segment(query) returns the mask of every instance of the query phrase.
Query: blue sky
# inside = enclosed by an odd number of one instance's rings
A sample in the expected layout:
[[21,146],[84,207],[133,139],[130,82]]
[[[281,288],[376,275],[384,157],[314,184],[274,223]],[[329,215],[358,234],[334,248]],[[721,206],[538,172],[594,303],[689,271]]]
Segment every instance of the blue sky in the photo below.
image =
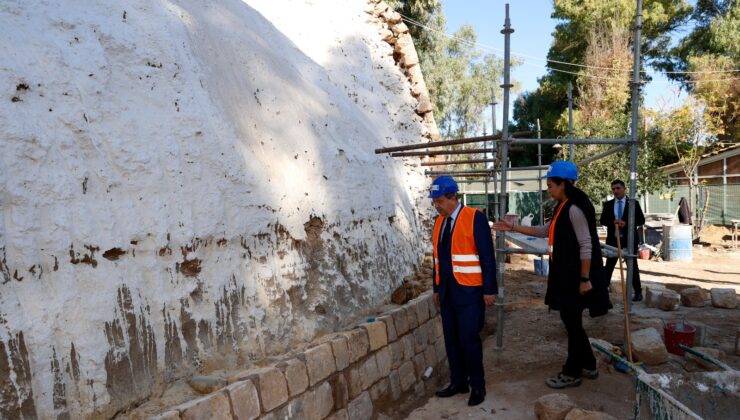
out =
[[[510,7],[510,17],[512,26],[515,30],[511,37],[511,52],[541,58],[541,60],[527,57],[526,61],[512,71],[512,79],[520,82],[523,91],[530,91],[537,88],[537,78],[546,74],[545,61],[552,39],[551,35],[558,21],[551,19],[552,7],[552,0],[508,0]],[[499,32],[503,28],[506,0],[441,0],[443,11],[447,19],[447,33],[451,34],[463,24],[469,24],[473,26],[478,36],[478,43],[483,45],[484,52],[492,52],[503,58],[504,36]],[[654,73],[652,82],[645,87],[646,107],[654,108],[664,99],[674,98],[677,85],[669,82],[662,74]],[[500,130],[502,124],[502,111],[500,103],[497,112],[497,126]],[[512,102],[517,96],[512,95]]]

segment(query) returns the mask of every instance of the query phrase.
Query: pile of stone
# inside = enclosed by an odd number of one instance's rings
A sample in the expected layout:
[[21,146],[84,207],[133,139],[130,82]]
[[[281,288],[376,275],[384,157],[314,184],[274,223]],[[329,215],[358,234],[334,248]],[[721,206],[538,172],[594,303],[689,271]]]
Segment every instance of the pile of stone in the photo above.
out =
[[603,412],[584,410],[577,407],[566,394],[558,393],[554,393],[545,395],[536,400],[534,406],[534,411],[538,420],[616,420],[616,418]]
[[704,307],[708,301],[713,307],[729,309],[733,309],[737,308],[737,299],[735,290],[731,288],[713,288],[709,291],[697,286],[681,284],[667,284],[663,285],[658,284],[645,287],[645,302],[646,306],[660,309],[666,311],[673,311],[678,309],[682,305],[686,307]]
[[374,0],[369,0],[369,6],[366,12],[371,15],[370,20],[379,25],[381,38],[393,47],[393,57],[411,83],[411,94],[418,102],[415,112],[422,118],[425,129],[422,135],[433,141],[440,140],[440,135],[432,113],[433,105],[423,77],[418,55],[408,28],[402,20],[402,16],[389,7],[384,1]]

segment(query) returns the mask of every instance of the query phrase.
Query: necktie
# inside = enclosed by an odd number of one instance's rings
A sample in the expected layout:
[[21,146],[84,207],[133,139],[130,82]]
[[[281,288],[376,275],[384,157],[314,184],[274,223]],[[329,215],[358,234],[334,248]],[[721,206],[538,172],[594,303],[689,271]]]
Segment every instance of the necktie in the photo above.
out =
[[447,217],[445,220],[445,228],[444,228],[441,241],[443,246],[446,248],[450,246],[451,227],[452,221],[451,217]]
[[622,219],[624,207],[624,201],[622,200],[618,200],[617,205],[617,217],[618,219]]

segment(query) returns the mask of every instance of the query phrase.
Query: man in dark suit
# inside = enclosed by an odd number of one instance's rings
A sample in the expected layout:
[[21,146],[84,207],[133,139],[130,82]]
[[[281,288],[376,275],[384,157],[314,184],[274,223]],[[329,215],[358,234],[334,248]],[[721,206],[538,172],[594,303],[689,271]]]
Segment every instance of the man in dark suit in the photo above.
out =
[[433,301],[440,307],[445,345],[450,369],[450,385],[436,392],[437,397],[445,398],[470,391],[468,405],[473,406],[482,403],[486,396],[480,332],[484,324],[485,307],[494,304],[497,291],[494,249],[490,228],[484,214],[474,208],[462,206],[455,195],[458,190],[456,182],[449,175],[435,178],[429,195],[439,215],[436,219],[432,238],[434,254],[433,287]]
[[[627,219],[630,200],[626,196],[626,187],[623,181],[616,179],[611,183],[611,187],[614,198],[604,203],[603,210],[600,219],[600,224],[607,227],[607,235],[606,244],[617,247],[617,239],[616,235],[620,235],[620,241],[623,248],[627,247],[627,231],[630,227]],[[643,298],[641,288],[640,275],[637,263],[637,258],[633,258],[626,261],[633,261],[634,266],[632,284],[634,292],[633,301],[641,301]],[[631,227],[634,231],[635,243],[632,252],[637,254],[638,249],[638,245],[637,227],[643,225],[645,221],[644,215],[638,202],[634,199],[635,206],[635,225]],[[611,280],[614,268],[617,263],[617,258],[607,258],[604,270],[605,279],[608,284]]]

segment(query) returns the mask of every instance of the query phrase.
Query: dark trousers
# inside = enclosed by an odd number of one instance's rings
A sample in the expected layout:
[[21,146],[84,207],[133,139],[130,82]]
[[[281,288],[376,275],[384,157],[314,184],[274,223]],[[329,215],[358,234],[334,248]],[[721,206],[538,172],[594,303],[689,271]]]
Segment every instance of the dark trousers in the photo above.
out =
[[568,354],[567,359],[562,371],[565,374],[572,377],[579,378],[582,373],[582,369],[596,370],[596,361],[587,335],[582,324],[582,309],[564,308],[560,310],[560,316],[566,329],[568,337]]
[[[634,265],[632,285],[634,294],[641,293],[641,285],[640,274],[637,262],[637,258],[633,258],[635,259],[631,259],[633,261]],[[611,284],[610,283],[613,272],[618,260],[617,258],[607,258],[606,263],[604,269],[604,274],[607,285]],[[629,265],[629,259],[625,259]]]
[[445,346],[450,370],[451,384],[457,386],[465,386],[469,384],[473,389],[485,389],[484,374],[482,356],[482,343],[480,337],[480,333],[484,324],[485,307],[482,297],[479,303],[463,305],[456,305],[447,299],[442,303],[440,312],[442,320]]

